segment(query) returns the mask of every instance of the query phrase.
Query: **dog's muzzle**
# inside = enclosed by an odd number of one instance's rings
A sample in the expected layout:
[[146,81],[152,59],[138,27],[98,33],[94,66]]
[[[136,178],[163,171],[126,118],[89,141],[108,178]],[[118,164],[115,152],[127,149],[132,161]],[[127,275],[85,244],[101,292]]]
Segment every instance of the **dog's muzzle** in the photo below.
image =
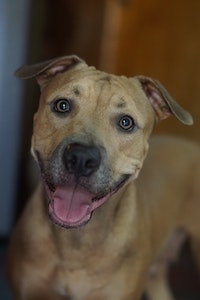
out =
[[75,142],[77,143],[61,143],[55,150],[50,158],[45,161],[42,160],[41,155],[37,151],[37,155],[48,200],[49,216],[54,223],[65,228],[75,228],[86,224],[90,219],[94,210],[95,210],[106,202],[114,193],[118,191],[130,177],[129,175],[123,175],[117,181],[113,180],[109,168],[105,162],[105,154],[104,150],[94,145],[89,145]]

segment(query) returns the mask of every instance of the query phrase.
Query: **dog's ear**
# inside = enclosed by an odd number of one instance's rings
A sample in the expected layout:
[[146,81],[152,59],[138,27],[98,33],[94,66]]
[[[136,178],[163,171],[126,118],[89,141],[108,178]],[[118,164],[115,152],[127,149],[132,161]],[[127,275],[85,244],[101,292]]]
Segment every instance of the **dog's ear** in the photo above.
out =
[[30,65],[24,66],[15,71],[15,76],[22,79],[27,79],[35,77],[40,86],[42,86],[47,83],[47,81],[58,73],[61,73],[66,71],[79,64],[83,64],[86,65],[86,63],[76,55],[73,55],[69,56],[65,56],[57,58],[56,58],[46,61],[32,65]]
[[173,115],[181,122],[184,124],[188,125],[192,125],[193,123],[193,119],[190,113],[181,107],[172,97],[159,81],[147,77],[141,76],[137,76],[147,97],[150,101],[156,113],[157,121],[162,120],[167,118],[168,116]]

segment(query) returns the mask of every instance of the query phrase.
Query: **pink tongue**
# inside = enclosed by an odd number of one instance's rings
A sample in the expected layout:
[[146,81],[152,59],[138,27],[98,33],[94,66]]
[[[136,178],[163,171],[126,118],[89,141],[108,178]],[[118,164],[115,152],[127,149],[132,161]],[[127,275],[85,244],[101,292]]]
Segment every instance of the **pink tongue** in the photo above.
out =
[[53,197],[53,209],[55,214],[61,221],[66,222],[77,222],[83,219],[84,219],[88,214],[89,216],[91,211],[89,209],[92,203],[92,197],[95,197],[85,189],[80,186],[58,186],[55,191]]

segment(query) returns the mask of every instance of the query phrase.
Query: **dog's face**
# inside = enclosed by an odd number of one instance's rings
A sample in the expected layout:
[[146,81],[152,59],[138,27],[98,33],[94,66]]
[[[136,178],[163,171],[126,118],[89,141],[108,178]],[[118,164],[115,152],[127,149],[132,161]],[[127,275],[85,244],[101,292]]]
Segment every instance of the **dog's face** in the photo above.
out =
[[148,138],[154,123],[154,113],[150,104],[146,101],[144,92],[137,81],[107,75],[93,69],[87,69],[60,74],[51,80],[50,84],[43,88],[39,110],[35,116],[32,146],[33,151],[39,159],[43,177],[50,202],[51,217],[64,226],[77,226],[88,221],[93,210],[105,201],[124,184],[130,178],[136,178],[140,170],[148,148]]
[[[80,60],[69,63],[69,58],[63,59],[53,64],[48,62],[46,68],[37,73],[38,81],[41,87],[41,96],[39,108],[34,118],[34,130],[32,140],[32,152],[39,163],[44,184],[49,202],[49,213],[52,220],[57,224],[63,227],[77,227],[89,221],[93,211],[99,207],[123,186],[137,177],[142,166],[148,150],[148,140],[156,119],[164,119],[173,112],[183,123],[191,122],[189,115],[172,100],[170,102],[161,92],[161,87],[158,83],[144,77],[127,78],[107,74],[88,66]],[[182,117],[186,113],[186,118]]]

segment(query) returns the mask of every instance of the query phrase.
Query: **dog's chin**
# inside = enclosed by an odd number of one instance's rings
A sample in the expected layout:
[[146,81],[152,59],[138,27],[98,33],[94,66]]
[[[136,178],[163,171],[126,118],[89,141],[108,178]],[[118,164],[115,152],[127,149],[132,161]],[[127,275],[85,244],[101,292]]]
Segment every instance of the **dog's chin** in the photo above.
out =
[[52,221],[57,225],[64,228],[76,228],[84,225],[90,221],[93,211],[102,205],[127,182],[129,176],[123,176],[123,178],[119,181],[105,193],[101,193],[95,194],[89,191],[89,190],[78,183],[77,182],[63,185],[54,186],[53,192],[50,188],[48,184],[44,183],[46,191],[48,198],[48,204],[49,216]]

